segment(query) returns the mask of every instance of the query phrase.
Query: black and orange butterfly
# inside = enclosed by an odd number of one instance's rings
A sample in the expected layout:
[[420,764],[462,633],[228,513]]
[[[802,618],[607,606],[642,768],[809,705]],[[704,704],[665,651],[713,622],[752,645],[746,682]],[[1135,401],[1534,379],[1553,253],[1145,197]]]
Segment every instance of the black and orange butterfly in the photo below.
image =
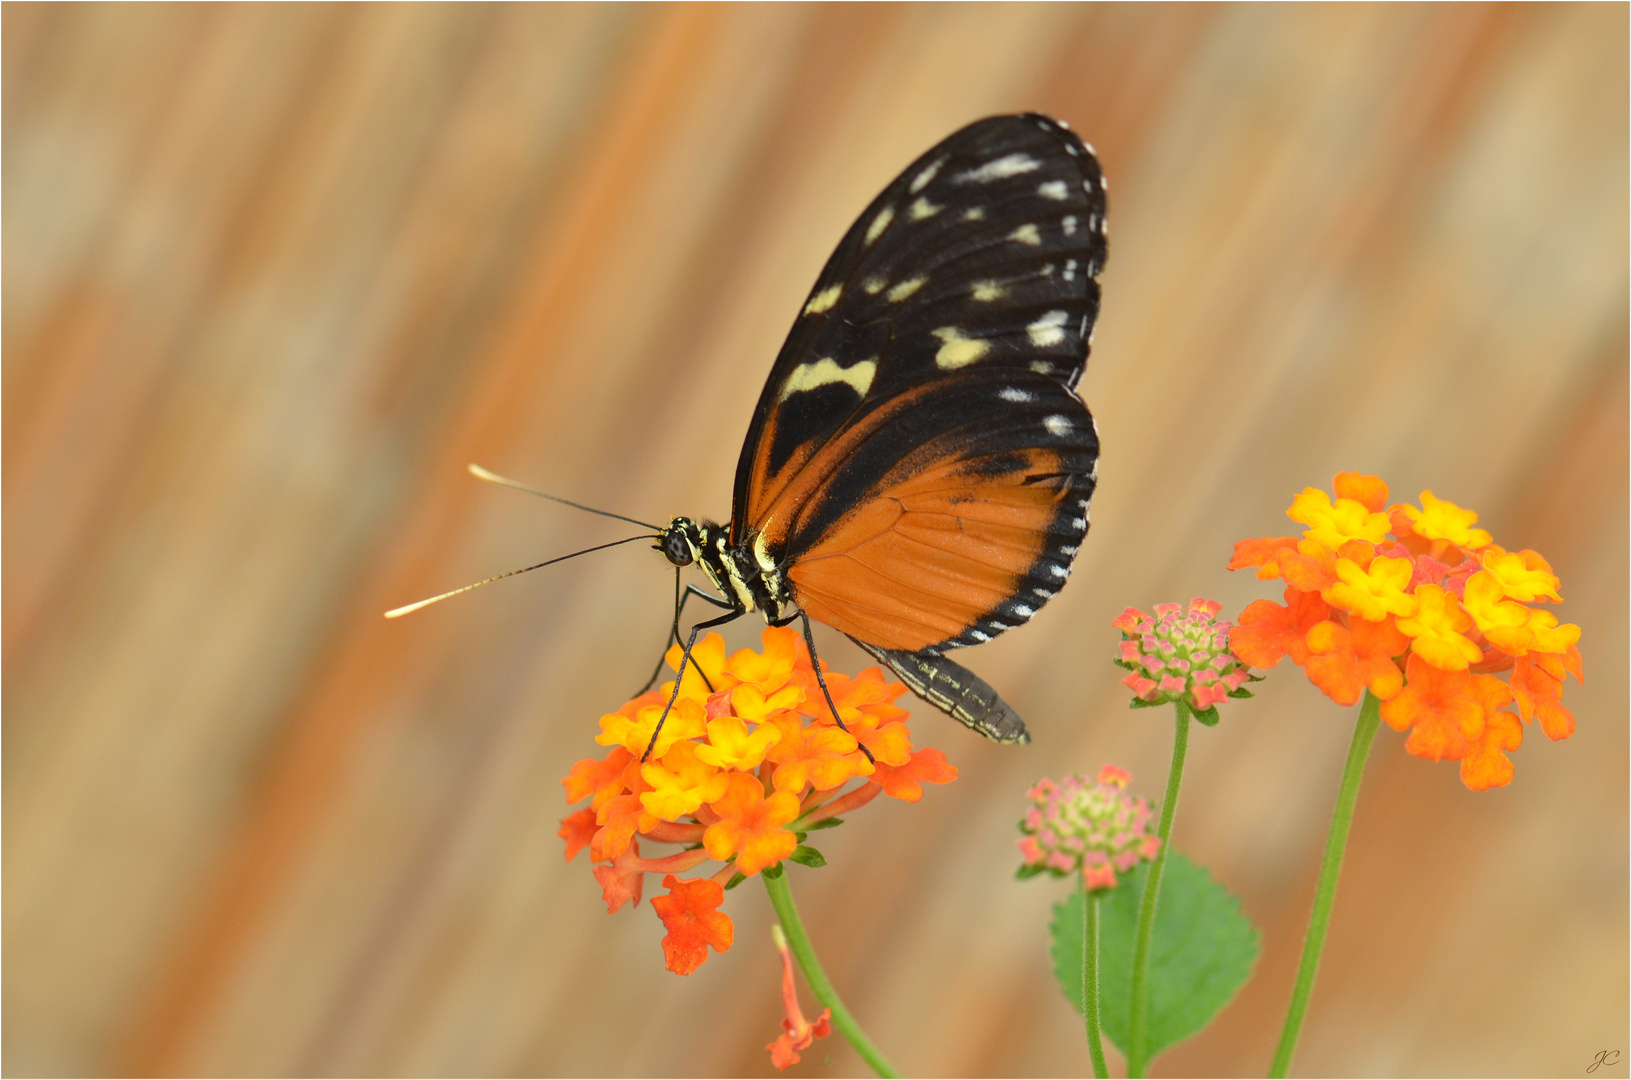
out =
[[[656,533],[656,545],[676,567],[676,607],[669,641],[678,641],[684,601],[694,595],[726,611],[691,628],[680,663],[681,678],[699,633],[757,610],[773,626],[800,621],[813,658],[812,618],[843,632],[924,698],[969,727],[999,742],[1028,742],[1024,723],[987,683],[943,655],[1023,624],[1063,586],[1088,527],[1099,446],[1095,423],[1074,389],[1084,369],[1100,296],[1097,278],[1107,259],[1105,185],[1095,153],[1062,123],[1038,114],[983,119],[952,134],[909,166],[862,213],[828,260],[776,360],[749,425],[737,468],[730,524],[676,517]],[[720,594],[678,585],[680,568],[698,563]]]
[[949,649],[981,643],[1028,620],[1064,584],[1087,529],[1099,447],[1094,419],[1073,390],[1084,369],[1100,297],[1097,279],[1107,258],[1105,185],[1094,153],[1066,126],[1043,115],[992,117],[964,127],[924,154],[889,185],[852,225],[820,275],[766,381],[740,453],[729,527],[679,516],[667,524],[658,546],[677,567],[698,562],[723,597],[689,591],[729,610],[691,629],[686,655],[700,631],[757,610],[773,625],[800,619],[813,656],[811,617],[845,633],[924,698],[981,734],[1005,743],[1029,741],[1022,720],[986,683],[944,655]]

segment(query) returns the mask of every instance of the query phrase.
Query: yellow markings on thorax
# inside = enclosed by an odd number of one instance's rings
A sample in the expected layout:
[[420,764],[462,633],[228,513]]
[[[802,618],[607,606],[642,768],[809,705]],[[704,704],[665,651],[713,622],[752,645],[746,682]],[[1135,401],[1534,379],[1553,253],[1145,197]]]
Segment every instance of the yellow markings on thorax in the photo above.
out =
[[894,209],[886,206],[873,220],[868,227],[864,237],[865,244],[869,245],[879,237],[891,222],[894,216]]
[[944,370],[955,370],[976,362],[991,350],[988,342],[964,337],[960,329],[953,327],[942,327],[931,332],[944,343],[937,352],[935,359],[937,366]]
[[868,359],[847,368],[842,367],[832,358],[823,358],[811,363],[801,364],[791,372],[777,400],[785,400],[794,393],[810,390],[834,383],[845,383],[852,387],[858,395],[864,397],[871,385],[876,373],[877,364],[875,359]]
[[929,203],[927,199],[920,197],[913,203],[909,209],[912,220],[922,220],[937,214],[943,207]]
[[1006,294],[1006,288],[994,281],[981,281],[975,283],[971,291],[971,296],[973,300],[981,302],[991,302],[1003,298]]
[[1027,224],[1019,227],[1010,234],[1009,239],[1032,246],[1040,245],[1041,241],[1040,235],[1036,225],[1032,224]]
[[921,276],[906,280],[894,286],[887,294],[887,301],[897,303],[909,297],[921,288],[927,279]]
[[835,305],[841,294],[843,288],[842,284],[835,284],[820,291],[811,298],[804,309],[804,314],[814,314],[828,311]]

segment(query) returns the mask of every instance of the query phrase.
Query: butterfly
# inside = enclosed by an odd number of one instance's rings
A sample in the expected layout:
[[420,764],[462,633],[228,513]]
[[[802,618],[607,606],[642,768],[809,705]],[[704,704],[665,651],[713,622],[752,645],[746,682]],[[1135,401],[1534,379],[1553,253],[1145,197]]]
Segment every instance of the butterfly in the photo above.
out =
[[[661,530],[655,546],[676,566],[676,609],[670,640],[677,641],[683,602],[694,595],[726,611],[691,628],[674,693],[700,632],[755,611],[777,627],[799,620],[813,659],[812,618],[844,633],[923,698],[980,734],[1008,744],[1030,740],[1021,718],[985,681],[945,656],[947,651],[984,642],[1030,619],[1064,584],[1087,531],[1100,447],[1095,422],[1075,391],[1089,351],[1107,253],[1105,183],[1094,151],[1064,124],[1039,114],[989,117],[960,129],[923,154],[882,191],[851,226],[817,279],[770,371],[740,451],[729,524],[676,516]],[[719,592],[679,587],[679,568],[697,563]]]

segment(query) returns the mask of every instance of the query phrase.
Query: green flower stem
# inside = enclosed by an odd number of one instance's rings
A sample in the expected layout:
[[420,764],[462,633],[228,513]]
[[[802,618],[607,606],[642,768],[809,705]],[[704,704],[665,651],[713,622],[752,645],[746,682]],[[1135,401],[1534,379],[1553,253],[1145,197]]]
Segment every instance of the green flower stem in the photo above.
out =
[[1342,778],[1295,985],[1281,1037],[1269,1073],[1270,1077],[1286,1077],[1317,972],[1334,903],[1335,895],[1364,766],[1380,725],[1380,701],[1367,690],[1351,743]]
[[898,1078],[899,1074],[866,1035],[839,997],[823,970],[803,926],[788,884],[784,865],[782,874],[760,874],[794,956],[806,981],[822,1005],[831,1010],[832,1023],[880,1078]]
[[1170,845],[1170,839],[1187,748],[1187,736],[1192,713],[1185,701],[1174,701],[1176,713],[1174,745],[1159,826],[1160,850],[1149,871],[1136,931],[1133,962],[1127,1056],[1128,1077],[1145,1077],[1149,1065],[1148,1042],[1148,978],[1149,956],[1160,884]]
[[1099,993],[1100,915],[1100,890],[1088,890],[1084,887],[1083,980],[1083,997],[1087,1039],[1096,1079],[1106,1080],[1109,1074],[1101,1043]]

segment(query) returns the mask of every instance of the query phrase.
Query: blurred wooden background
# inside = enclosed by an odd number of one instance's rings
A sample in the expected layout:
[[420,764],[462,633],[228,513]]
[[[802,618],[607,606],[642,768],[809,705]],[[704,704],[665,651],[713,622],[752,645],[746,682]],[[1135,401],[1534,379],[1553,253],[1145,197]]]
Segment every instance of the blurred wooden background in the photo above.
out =
[[[1371,763],[1324,968],[1296,1068],[1323,1075],[1571,1075],[1627,1041],[1627,6],[110,6],[4,5],[4,1070],[9,1074],[765,1074],[779,1010],[766,902],[757,887],[730,894],[738,943],[685,980],[664,972],[649,906],[608,917],[584,861],[561,862],[559,779],[653,662],[670,598],[666,562],[631,546],[386,623],[384,608],[623,533],[614,524],[471,481],[467,460],[634,516],[725,515],[738,442],[770,362],[816,272],[855,213],[915,154],[969,119],[1028,108],[1066,118],[1099,148],[1111,183],[1112,247],[1095,353],[1083,386],[1106,445],[1094,526],[1071,586],[1030,626],[967,656],[1031,721],[1031,748],[995,748],[926,710],[914,727],[963,771],[916,806],[875,804],[822,844],[833,864],[793,879],[835,983],[901,1068],[923,1075],[1084,1074],[1080,1028],[1049,977],[1044,924],[1062,886],[1013,882],[1015,822],[1034,778],[1117,761],[1158,796],[1171,733],[1164,715],[1126,711],[1108,621],[1123,608],[1207,594],[1233,612],[1266,589],[1223,568],[1235,538],[1284,533],[1290,495],[1353,468],[1475,507],[1503,545],[1541,549],[1562,574],[1565,618],[1583,625],[1588,685],[1567,691],[1580,730],[1558,745],[1529,728],[1511,788],[1474,795],[1384,729]],[[1176,841],[1238,891],[1267,942],[1257,975],[1212,1029],[1157,1062],[1158,1073],[1262,1074],[1284,1006],[1351,718],[1285,667],[1194,742]],[[834,1037],[794,1073],[854,1075],[862,1064]],[[860,654],[828,635],[827,656],[853,670]]]

